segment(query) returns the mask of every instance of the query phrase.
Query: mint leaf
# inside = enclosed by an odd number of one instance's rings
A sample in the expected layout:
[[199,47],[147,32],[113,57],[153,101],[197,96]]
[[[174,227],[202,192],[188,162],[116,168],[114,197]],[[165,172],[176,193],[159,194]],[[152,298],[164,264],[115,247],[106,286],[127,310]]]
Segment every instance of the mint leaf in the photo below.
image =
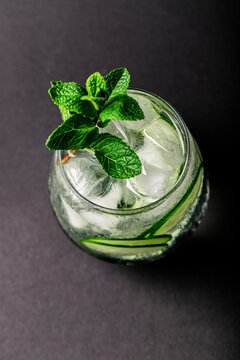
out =
[[106,133],[104,134],[100,134],[95,142],[92,143],[91,148],[95,151],[95,155],[97,159],[102,166],[105,171],[112,177],[118,179],[124,179],[132,177],[137,175],[141,173],[141,161],[137,155],[124,141],[117,137],[110,134]]
[[109,99],[116,95],[121,94],[125,94],[130,82],[130,75],[127,70],[126,68],[117,68],[105,76],[105,80],[109,97]]
[[97,122],[98,127],[103,128],[107,126],[108,124],[112,119],[106,119],[102,118],[104,119],[102,120],[99,118]]
[[105,97],[107,90],[107,88],[105,80],[99,72],[97,72],[89,76],[86,82],[86,89],[88,93],[89,96],[96,97]]
[[64,108],[75,113],[78,113],[91,118],[95,118],[97,116],[97,112],[95,108],[92,103],[88,102],[85,100],[81,100],[82,96],[87,94],[86,90],[80,85],[74,82],[65,83],[61,81],[51,81],[52,86],[53,87],[49,89],[49,93],[54,103],[63,109]]
[[93,103],[88,101],[89,100],[80,100],[76,106],[74,106],[74,110],[70,108],[68,109],[71,111],[82,115],[89,118],[93,119],[97,117],[97,111]]
[[84,117],[79,114],[75,114],[68,119],[64,122],[51,134],[46,143],[46,146],[51,150],[58,150],[62,149],[71,150],[82,149],[88,146],[97,139],[99,132],[98,128],[95,125],[93,121]]
[[106,100],[104,97],[97,97],[85,95],[80,99],[85,100],[91,101],[97,111],[101,109],[103,106]]
[[114,97],[109,101],[109,99],[105,104],[103,109],[99,115],[100,121],[103,123],[112,119],[121,120],[139,120],[144,118],[144,114],[142,110],[135,99],[127,95],[118,95]]
[[70,110],[68,106],[68,101],[71,104],[80,100],[82,96],[86,95],[86,90],[80,85],[74,82],[73,82],[51,81],[52,87],[49,89],[49,93],[51,98],[56,105],[63,106],[68,109]]
[[59,106],[60,111],[62,115],[63,121],[65,121],[73,115],[70,111],[61,106]]

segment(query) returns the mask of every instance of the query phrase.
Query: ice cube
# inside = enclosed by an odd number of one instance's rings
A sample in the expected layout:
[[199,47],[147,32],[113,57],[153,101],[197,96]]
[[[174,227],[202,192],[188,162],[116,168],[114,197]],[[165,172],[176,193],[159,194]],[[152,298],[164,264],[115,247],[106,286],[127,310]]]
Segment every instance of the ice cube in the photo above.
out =
[[109,192],[109,191],[114,184],[115,180],[108,176],[104,171],[99,163],[95,157],[93,152],[83,150],[79,150],[76,154],[76,156],[72,157],[65,165],[65,171],[68,178],[71,183],[80,194],[91,201],[96,198],[100,198]]
[[177,174],[173,172],[171,168],[168,167],[160,169],[159,167],[155,166],[144,161],[142,161],[143,172],[139,175],[131,180],[130,179],[131,184],[136,192],[142,196],[146,196],[151,199],[147,200],[156,199],[161,197],[168,192],[175,183],[177,179]]
[[149,124],[157,118],[159,117],[159,110],[156,110],[152,102],[149,98],[144,95],[141,95],[137,94],[132,90],[127,94],[130,96],[134,98],[140,105],[144,113],[144,119],[135,121],[125,121],[123,122],[123,126],[129,129],[131,129],[139,132],[146,128]]
[[116,209],[117,207],[118,202],[120,201],[121,193],[121,188],[118,181],[114,181],[116,182],[111,182],[111,186],[108,189],[108,191],[105,191],[103,195],[99,196],[92,196],[90,200],[95,203],[101,206],[113,209]]
[[76,153],[76,156],[72,157],[65,165],[65,171],[68,178],[71,183],[78,192],[87,199],[96,204],[105,207],[113,209],[133,207],[138,197],[130,190],[126,187],[126,180],[114,179],[108,176],[96,159],[92,152],[81,150]]
[[119,222],[119,218],[115,215],[108,214],[107,216],[104,216],[104,213],[99,212],[95,211],[91,211],[83,210],[81,213],[81,215],[85,220],[88,224],[90,224],[92,230],[97,232],[98,233],[102,231],[107,231],[110,233],[112,229],[115,229]]
[[144,145],[137,153],[141,160],[142,164],[142,173],[139,175],[129,180],[134,190],[140,195],[149,197],[151,199],[157,199],[161,197],[169,191],[173,187],[177,180],[179,172],[179,164],[176,160],[174,155],[164,147],[160,146],[150,137],[146,136],[144,139]]
[[124,121],[112,120],[105,128],[101,128],[100,131],[100,133],[110,133],[110,134],[118,137],[122,139],[123,141],[128,142],[128,137],[121,124]]
[[184,159],[184,150],[180,135],[175,127],[164,120],[159,118],[148,126],[144,131],[145,136],[149,138],[152,142],[161,148],[165,151],[164,156],[167,161],[169,161],[177,166],[179,166],[183,163]]
[[69,223],[75,228],[83,228],[87,227],[88,223],[82,216],[80,212],[79,211],[75,211],[73,207],[71,207],[64,199],[62,195],[61,199],[63,210],[66,214],[68,217]]

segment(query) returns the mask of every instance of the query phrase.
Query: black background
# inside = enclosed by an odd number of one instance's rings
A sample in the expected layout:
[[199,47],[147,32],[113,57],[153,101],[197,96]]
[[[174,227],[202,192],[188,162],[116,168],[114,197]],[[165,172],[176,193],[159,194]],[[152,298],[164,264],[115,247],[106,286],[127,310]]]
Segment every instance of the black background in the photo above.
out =
[[[237,160],[231,161],[234,156],[234,133],[238,132],[235,111],[238,105],[239,68],[237,54],[237,23],[238,9],[235,1],[180,1],[92,0],[14,1],[0,0],[0,221],[0,360],[7,360],[63,360],[158,359],[169,360],[196,359],[225,360],[240,359],[239,336],[238,255],[236,246],[237,238],[233,230],[238,224],[232,219],[237,196],[235,191]],[[126,66],[131,74],[131,85],[152,91],[169,101],[178,109],[201,148],[210,177],[211,197],[207,214],[202,224],[190,240],[166,259],[152,264],[129,267],[108,263],[89,256],[76,248],[59,228],[49,204],[47,182],[51,154],[44,146],[46,138],[59,123],[59,113],[47,94],[50,80],[76,81],[83,84],[88,75],[96,71],[104,74],[118,66]]]

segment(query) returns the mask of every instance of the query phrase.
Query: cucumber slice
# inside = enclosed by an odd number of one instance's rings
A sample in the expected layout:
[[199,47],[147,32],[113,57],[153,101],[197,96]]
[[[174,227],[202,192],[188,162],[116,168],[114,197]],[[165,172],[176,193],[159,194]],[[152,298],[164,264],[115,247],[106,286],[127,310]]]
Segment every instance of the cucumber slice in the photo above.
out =
[[136,261],[140,259],[146,259],[154,254],[156,256],[160,256],[164,250],[168,248],[167,242],[171,240],[171,235],[161,235],[163,236],[154,237],[146,239],[114,239],[94,238],[82,239],[81,242],[84,246],[86,248],[91,252],[104,257],[107,255],[116,259],[117,258],[124,260],[134,259]]
[[134,248],[144,247],[161,246],[166,247],[166,243],[171,239],[171,235],[161,235],[159,236],[154,236],[150,238],[145,239],[147,238],[138,239],[134,238],[130,239],[115,239],[97,238],[93,238],[81,239],[80,242],[87,245],[88,244],[95,244],[99,245],[115,247]]
[[191,204],[194,203],[202,182],[203,170],[203,166],[201,163],[197,172],[192,182],[183,196],[173,208],[162,218],[152,225],[152,227],[147,230],[140,235],[139,238],[146,237],[152,237],[153,235],[157,236],[159,235],[168,233],[171,229],[173,227],[178,223],[178,219],[182,219],[181,218]]
[[172,237],[168,232],[177,224],[179,219],[186,213],[189,206],[194,203],[202,182],[203,170],[202,164],[201,163],[195,177],[184,195],[172,209],[162,218],[158,221],[150,228],[137,238],[120,239],[112,238],[109,239],[105,238],[92,238],[80,239],[79,242],[85,247],[94,252],[102,254],[106,254],[119,257],[123,256],[134,256],[138,257],[151,255],[153,253],[160,255],[164,250],[168,248],[168,243]]

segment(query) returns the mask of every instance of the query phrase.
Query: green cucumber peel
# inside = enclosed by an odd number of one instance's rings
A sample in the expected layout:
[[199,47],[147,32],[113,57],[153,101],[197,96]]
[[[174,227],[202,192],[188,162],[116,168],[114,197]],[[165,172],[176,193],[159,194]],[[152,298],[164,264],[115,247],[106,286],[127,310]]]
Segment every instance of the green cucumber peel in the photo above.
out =
[[171,210],[168,211],[167,214],[160,219],[156,222],[148,229],[142,233],[139,237],[140,238],[144,237],[149,238],[150,238],[160,231],[160,230],[171,218],[182,206],[187,200],[190,196],[195,187],[203,169],[203,163],[201,162],[194,178],[187,189],[185,193],[182,197]]
[[155,247],[159,247],[162,249],[164,249],[168,247],[167,243],[171,240],[171,235],[165,234],[166,235],[154,236],[150,238],[145,238],[145,237],[140,239],[136,238],[128,238],[124,239],[110,238],[111,239],[103,238],[93,238],[81,239],[79,242],[83,244],[86,243],[112,247],[127,248],[142,248]]

